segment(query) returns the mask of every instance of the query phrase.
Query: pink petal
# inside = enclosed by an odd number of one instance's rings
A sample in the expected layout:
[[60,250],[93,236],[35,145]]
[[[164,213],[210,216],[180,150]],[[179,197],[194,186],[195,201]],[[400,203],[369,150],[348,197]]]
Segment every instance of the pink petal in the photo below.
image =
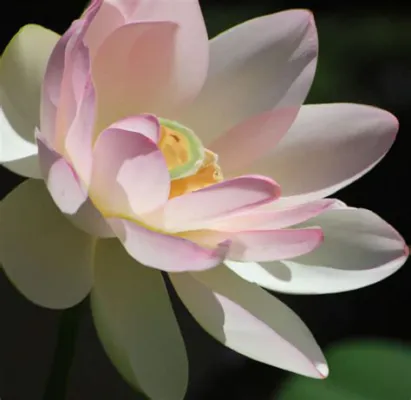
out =
[[192,229],[198,229],[206,225],[210,220],[223,217],[233,213],[239,212],[271,202],[279,197],[280,193],[280,188],[273,180],[260,176],[254,176],[253,175],[240,177],[225,181],[194,192],[170,199],[165,206],[163,213],[163,222],[166,230],[176,231],[180,231]]
[[180,298],[193,316],[203,328],[224,345],[245,356],[264,363],[314,378],[325,378],[328,374],[327,364],[319,347],[309,330],[301,320],[291,309],[274,297],[257,286],[249,283],[235,275],[225,267],[220,266],[209,271],[189,273],[170,274],[171,280]]
[[291,260],[262,263],[241,263],[226,261],[227,265],[242,278],[274,291],[295,294],[319,294],[343,292],[357,289],[371,285],[384,279],[396,272],[407,260],[409,252],[408,247],[399,233],[392,227],[375,214],[368,210],[351,208],[341,208],[328,211],[314,218],[306,223],[320,225],[324,232],[324,243],[317,249],[312,252]]
[[100,134],[94,147],[93,158],[93,169],[91,183],[89,190],[90,195],[94,203],[107,215],[119,215],[134,218],[138,215],[149,212],[163,205],[168,199],[170,188],[170,178],[165,159],[156,144],[149,138],[138,132],[140,122],[143,132],[147,129],[147,125],[152,124],[150,131],[159,130],[158,121],[149,116],[142,116],[134,119],[134,132],[110,127]]
[[[144,21],[123,25],[112,33],[100,47],[93,62],[93,76],[95,80],[99,102],[98,110],[99,130],[103,129],[115,121],[131,115],[148,112],[164,117],[169,115],[170,110],[197,94],[204,81],[207,67],[206,57],[207,53],[207,41],[195,43],[195,35],[191,38],[186,33],[181,37],[182,28],[176,23],[168,21]],[[197,62],[190,62],[193,58]]]
[[296,257],[310,252],[319,246],[323,242],[324,238],[321,228],[313,227],[314,228],[269,230],[257,231],[229,232],[213,231],[199,231],[189,232],[184,235],[187,239],[193,240],[203,246],[212,247],[224,241],[230,241],[230,246],[229,251],[227,255],[227,259],[238,261],[253,261],[258,262],[280,260]]
[[[59,129],[67,130],[75,114],[76,104],[75,98],[80,98],[83,91],[83,84],[88,80],[83,77],[88,75],[88,55],[82,42],[86,31],[99,9],[102,1],[92,2],[90,7],[85,12],[83,20],[74,22],[57,43],[50,57],[44,79],[42,91],[41,110],[41,128],[42,134],[50,143],[55,142],[56,130]],[[64,105],[65,109],[63,113],[64,118],[56,115],[61,113],[59,109]],[[58,133],[63,136],[65,132],[61,133]],[[56,123],[59,117],[60,122]]]
[[122,243],[128,253],[137,261],[147,266],[166,271],[197,271],[212,268],[219,264],[225,257],[228,249],[229,243],[219,243],[217,247],[212,249],[203,247],[183,238],[169,235],[147,229],[130,220],[114,218],[108,218],[107,221]]
[[[178,27],[175,37],[174,60],[176,82],[175,86],[169,94],[177,101],[187,101],[193,99],[198,93],[202,87],[206,78],[208,69],[209,49],[209,45],[207,31],[201,9],[198,0],[170,1],[159,0],[141,1],[115,0],[109,0],[108,3],[116,7],[124,16],[126,23],[164,21],[175,23]],[[143,110],[146,111],[153,112],[153,110]],[[196,60],[192,63],[190,60]]]
[[[194,130],[208,148],[219,135],[234,129],[226,139],[222,138],[215,147],[228,152],[230,158],[235,156],[234,149],[239,145],[240,153],[237,158],[239,163],[247,162],[247,158],[243,158],[244,150],[248,148],[254,158],[262,152],[269,150],[286,131],[287,126],[291,124],[307,94],[314,76],[318,51],[317,34],[312,14],[305,10],[291,10],[253,19],[228,30],[212,40],[210,44],[210,66],[208,78],[199,97],[180,120]],[[236,136],[236,146],[232,146],[231,152],[228,144]],[[249,135],[244,131],[250,128]]]
[[160,138],[160,125],[158,119],[154,115],[146,114],[139,115],[128,117],[111,124],[110,128],[124,130],[137,133],[145,136],[157,144]]
[[398,121],[393,115],[386,111],[374,107],[362,105],[341,103],[335,104],[307,105],[303,106],[295,122],[285,137],[274,150],[264,159],[250,168],[254,172],[274,177],[281,184],[283,197],[278,204],[288,205],[299,203],[303,203],[328,196],[351,183],[366,173],[378,163],[387,152],[393,143],[398,129]]
[[87,30],[84,40],[90,50],[91,58],[93,59],[100,46],[111,33],[121,26],[125,24],[125,19],[120,10],[114,5],[106,1],[99,0],[94,3],[102,3],[98,12]]
[[39,150],[39,158],[40,168],[48,190],[56,205],[77,227],[94,236],[105,237],[113,236],[111,230],[107,225],[98,210],[97,211],[88,198],[86,191],[82,185],[77,174],[66,160],[48,146],[44,140],[37,133],[37,142]]
[[236,232],[244,230],[271,230],[284,228],[301,223],[320,214],[325,211],[335,206],[336,200],[332,199],[323,199],[300,205],[287,208],[279,209],[274,208],[276,203],[270,204],[234,215],[223,218],[212,222],[209,226],[210,229],[225,231]]

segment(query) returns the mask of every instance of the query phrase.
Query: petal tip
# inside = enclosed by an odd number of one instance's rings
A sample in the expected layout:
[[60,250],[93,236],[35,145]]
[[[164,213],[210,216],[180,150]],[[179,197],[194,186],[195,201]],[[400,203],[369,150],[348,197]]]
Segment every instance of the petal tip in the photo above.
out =
[[328,365],[324,362],[317,362],[319,363],[315,363],[315,367],[319,374],[319,378],[321,379],[325,379],[328,377],[329,373],[329,369]]

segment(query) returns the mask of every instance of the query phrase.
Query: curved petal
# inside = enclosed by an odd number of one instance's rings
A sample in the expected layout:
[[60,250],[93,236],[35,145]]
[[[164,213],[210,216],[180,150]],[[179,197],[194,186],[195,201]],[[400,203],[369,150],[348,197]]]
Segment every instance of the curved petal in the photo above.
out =
[[210,231],[199,231],[185,232],[182,236],[199,244],[205,247],[214,247],[221,243],[226,242],[230,243],[227,259],[239,261],[270,261],[287,259],[299,256],[310,252],[319,246],[323,241],[323,234],[321,228],[312,227],[310,228],[251,231],[232,232]]
[[336,104],[304,105],[301,109],[295,122],[285,137],[268,157],[262,160],[250,169],[254,172],[272,176],[281,184],[283,198],[277,205],[301,203],[329,196],[362,176],[378,163],[394,142],[398,128],[398,121],[393,115],[386,111],[370,106],[344,103]]
[[338,201],[334,199],[322,199],[319,200],[287,208],[279,209],[275,208],[275,203],[254,209],[244,211],[244,212],[230,216],[214,221],[210,224],[210,228],[215,230],[235,232],[247,230],[272,230],[286,228],[303,222],[320,214],[328,209],[335,207]]
[[57,153],[51,149],[42,138],[38,137],[37,139],[39,150],[39,159],[43,178],[45,181],[50,194],[56,205],[71,221],[74,225],[93,236],[104,237],[111,237],[114,235],[102,216],[90,201],[86,190],[83,186],[78,176],[69,163]]
[[162,212],[163,223],[167,231],[181,231],[205,227],[211,221],[231,214],[239,212],[272,202],[280,196],[280,187],[271,179],[261,176],[243,176],[229,180],[223,181],[203,189],[170,199],[166,204]]
[[91,296],[92,313],[98,334],[108,355],[123,377],[134,387],[144,392],[153,399],[181,400],[184,396],[188,380],[188,363],[183,340],[179,330],[161,273],[141,265],[127,255],[119,243],[113,240],[100,240],[96,246],[95,261],[95,281]]
[[40,90],[48,59],[55,44],[58,40],[58,34],[37,25],[25,25],[13,38],[5,49],[1,58],[0,71],[0,163],[4,163],[5,167],[21,175],[29,177],[40,178],[40,173],[37,158],[37,149],[34,136],[35,128],[39,126],[40,104]]
[[314,378],[325,378],[328,374],[328,367],[320,349],[309,330],[294,312],[281,302],[260,288],[241,279],[226,268],[221,266],[209,271],[193,273],[170,274],[171,280],[179,296],[189,311],[204,329],[226,346],[246,356],[261,362]]
[[67,308],[81,301],[90,291],[92,284],[92,256],[94,244],[90,236],[78,230],[67,221],[53,203],[42,181],[28,180],[23,183],[14,190],[1,202],[0,243],[0,249],[1,259],[5,273],[21,293],[36,304],[51,308]]
[[125,19],[120,10],[115,6],[106,0],[100,0],[93,3],[102,3],[94,19],[93,18],[84,38],[86,44],[90,51],[91,57],[94,58],[100,46],[111,33],[121,26],[125,24]]
[[[99,209],[106,215],[134,218],[138,215],[152,211],[160,207],[167,202],[170,190],[170,177],[164,156],[154,142],[142,134],[138,133],[138,126],[135,131],[129,131],[113,128],[109,128],[101,133],[93,149],[93,171],[89,190],[90,196]],[[152,124],[159,129],[158,121],[152,120]],[[143,129],[148,120],[143,120]]]
[[[135,22],[124,25],[113,32],[100,47],[93,61],[93,75],[96,85],[99,104],[98,109],[98,117],[99,125],[96,129],[97,133],[115,121],[131,115],[148,112],[165,117],[170,116],[170,110],[180,105],[197,94],[203,84],[207,69],[207,41],[195,42],[196,34],[192,38],[185,28],[174,22],[168,21],[146,20],[138,17],[139,22]],[[181,8],[175,3],[162,2],[170,7]],[[190,62],[194,57],[197,62]]]
[[[104,1],[115,7],[122,13],[127,23],[146,21],[168,21],[176,24],[179,28],[176,34],[175,41],[175,56],[176,66],[181,69],[178,74],[180,79],[175,88],[178,93],[179,100],[188,100],[194,98],[198,93],[203,85],[207,75],[209,55],[209,44],[206,26],[198,0],[172,1],[157,0],[143,1],[113,0]],[[190,60],[195,60],[195,62],[190,62]],[[176,96],[177,92],[172,95]]]
[[84,43],[84,37],[89,27],[101,5],[103,1],[93,1],[86,10],[81,20],[75,20],[70,27],[58,41],[51,54],[45,74],[42,88],[41,111],[41,131],[45,138],[63,153],[64,139],[76,115],[80,101],[85,93],[84,87],[89,80],[90,64],[89,52]]
[[249,281],[254,282],[268,289],[286,293],[307,294],[317,294],[341,292],[352,290],[371,285],[389,276],[399,269],[406,261],[408,254],[408,248],[399,234],[389,225],[379,217],[370,211],[362,209],[347,208],[328,211],[321,215],[309,221],[322,227],[324,234],[324,243],[317,249],[310,253],[289,261],[255,264],[257,263],[238,263],[227,261],[226,265],[243,278]]
[[[223,144],[236,138],[236,146],[243,151],[249,148],[254,152],[254,144],[259,144],[258,152],[269,149],[284,134],[296,115],[308,92],[314,76],[318,51],[317,34],[312,14],[305,10],[290,10],[254,19],[233,27],[210,41],[210,67],[207,80],[200,95],[182,118],[182,122],[197,133],[207,147],[220,135],[253,117],[275,109],[288,111],[283,113],[266,114],[264,118],[254,121],[253,131],[248,135],[244,135],[244,127],[239,126],[237,131],[230,132],[219,144],[225,151],[230,149]],[[279,117],[280,121],[278,129],[275,122]],[[259,139],[254,142],[254,136]]]
[[148,229],[140,225],[136,222],[117,218],[108,218],[107,221],[122,243],[128,253],[137,261],[147,266],[166,271],[197,271],[212,268],[219,264],[225,258],[230,243],[226,242],[219,243],[215,248],[208,248],[202,247],[191,241],[183,238],[166,234]]

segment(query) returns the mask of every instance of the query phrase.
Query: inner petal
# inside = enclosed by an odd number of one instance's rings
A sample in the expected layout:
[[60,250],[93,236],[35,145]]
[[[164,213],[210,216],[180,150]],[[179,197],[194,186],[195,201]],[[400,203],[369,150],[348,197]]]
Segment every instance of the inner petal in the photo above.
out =
[[200,140],[192,130],[176,122],[165,119],[160,119],[161,127],[161,137],[158,145],[164,156],[171,176],[171,183],[170,198],[179,196],[185,193],[195,191],[222,181],[223,177],[221,170],[218,164],[218,156],[214,153],[204,147]]

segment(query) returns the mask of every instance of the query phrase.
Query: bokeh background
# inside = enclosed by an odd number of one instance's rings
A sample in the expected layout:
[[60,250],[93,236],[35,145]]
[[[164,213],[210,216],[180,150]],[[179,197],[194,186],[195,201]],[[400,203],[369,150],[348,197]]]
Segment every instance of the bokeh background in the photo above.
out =
[[[316,79],[307,102],[316,103],[342,101],[372,104],[389,110],[399,118],[401,126],[397,141],[385,159],[365,177],[338,193],[337,197],[353,206],[371,209],[397,228],[411,244],[411,196],[409,189],[411,182],[411,14],[406,2],[398,0],[378,3],[359,0],[355,2],[278,0],[201,0],[210,37],[234,25],[254,17],[289,8],[309,8],[314,12],[320,37],[320,56]],[[296,310],[313,332],[321,346],[326,349],[344,340],[379,338],[398,342],[399,346],[411,345],[411,263],[409,262],[397,274],[383,282],[368,288],[343,294],[312,296],[278,296]],[[0,271],[0,396],[2,400],[40,400],[48,374],[56,338],[59,312],[42,309],[31,304],[18,293]],[[187,342],[192,373],[187,400],[233,399],[261,400],[276,399],[279,390],[289,374],[271,367],[249,360],[225,348],[202,331],[191,318],[182,305],[176,300],[175,307]],[[81,326],[69,387],[68,400],[98,399],[103,400],[134,400],[142,398],[131,391],[111,365],[97,340],[88,310],[85,311]],[[1,51],[21,26],[28,23],[36,23],[62,33],[85,7],[85,1],[16,0],[7,4],[7,12],[2,6],[0,46]],[[0,168],[0,197],[5,195],[22,179]],[[410,400],[411,392],[409,398],[390,397],[390,400]],[[406,374],[411,379],[411,368]]]

